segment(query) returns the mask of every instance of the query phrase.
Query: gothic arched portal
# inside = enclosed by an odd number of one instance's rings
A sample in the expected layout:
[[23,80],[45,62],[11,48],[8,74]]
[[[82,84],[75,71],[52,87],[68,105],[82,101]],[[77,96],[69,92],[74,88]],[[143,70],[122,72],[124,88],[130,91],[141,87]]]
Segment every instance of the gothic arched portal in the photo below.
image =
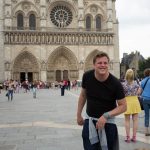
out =
[[98,50],[94,50],[94,51],[90,53],[87,57],[85,61],[85,71],[89,70],[93,68],[93,58],[99,51]]
[[47,65],[47,81],[51,82],[52,81],[58,81],[58,82],[62,80],[77,80],[79,76],[78,67],[78,62],[76,57],[73,53],[73,52],[68,49],[64,47],[59,47],[58,49],[54,50],[50,56],[49,57]]
[[[85,61],[85,71],[89,70],[93,68],[93,59],[95,55],[96,57],[96,53],[97,54],[101,51],[95,50],[94,51],[90,53],[87,57]],[[109,63],[109,69],[111,70],[113,68],[113,64],[111,60]]]
[[39,67],[36,57],[32,54],[27,51],[23,51],[25,52],[20,53],[16,58],[14,62],[13,69],[13,79],[22,82],[26,79],[28,79],[30,82],[34,80],[39,80]]

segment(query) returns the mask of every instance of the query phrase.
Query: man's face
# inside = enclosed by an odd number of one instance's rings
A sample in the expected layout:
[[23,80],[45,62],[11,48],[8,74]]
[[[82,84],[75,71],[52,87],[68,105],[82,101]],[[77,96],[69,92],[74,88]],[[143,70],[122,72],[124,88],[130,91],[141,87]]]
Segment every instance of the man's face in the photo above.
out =
[[106,74],[107,76],[109,64],[108,59],[107,57],[100,57],[102,58],[97,58],[95,64],[94,63],[94,68],[97,74],[98,73],[100,75],[105,75]]

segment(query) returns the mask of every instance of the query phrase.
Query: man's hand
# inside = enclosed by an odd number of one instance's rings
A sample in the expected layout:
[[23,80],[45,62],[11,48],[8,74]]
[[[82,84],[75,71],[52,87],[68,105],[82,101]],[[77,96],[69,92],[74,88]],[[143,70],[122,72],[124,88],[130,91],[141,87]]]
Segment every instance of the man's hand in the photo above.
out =
[[105,128],[104,127],[106,122],[107,122],[106,118],[102,115],[98,120],[96,124],[96,128],[99,129]]
[[82,116],[77,116],[77,121],[78,125],[83,125],[84,124],[84,120]]

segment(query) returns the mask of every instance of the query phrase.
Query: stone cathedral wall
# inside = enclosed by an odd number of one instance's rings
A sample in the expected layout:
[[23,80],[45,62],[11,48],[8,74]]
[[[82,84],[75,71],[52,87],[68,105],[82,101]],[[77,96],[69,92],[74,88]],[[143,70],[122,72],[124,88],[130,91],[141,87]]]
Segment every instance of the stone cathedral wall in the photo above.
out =
[[[0,65],[0,73],[1,77],[0,80],[13,79],[21,81],[27,78],[31,80],[39,80],[51,82],[55,81],[59,81],[63,79],[77,80],[81,80],[83,73],[92,68],[92,59],[94,55],[100,51],[104,51],[108,53],[110,57],[110,72],[119,77],[120,73],[119,66],[118,28],[118,24],[115,12],[115,1],[107,0],[31,0],[29,1],[25,0],[6,0],[0,2],[3,5],[0,5],[0,22],[3,22],[3,25],[0,25],[0,50],[1,54]],[[20,14],[23,16],[23,28],[20,22],[17,22]],[[99,26],[99,18],[102,19]],[[29,18],[35,16],[35,23],[33,18]],[[37,24],[33,29],[33,24]],[[88,28],[90,21],[90,29]]]

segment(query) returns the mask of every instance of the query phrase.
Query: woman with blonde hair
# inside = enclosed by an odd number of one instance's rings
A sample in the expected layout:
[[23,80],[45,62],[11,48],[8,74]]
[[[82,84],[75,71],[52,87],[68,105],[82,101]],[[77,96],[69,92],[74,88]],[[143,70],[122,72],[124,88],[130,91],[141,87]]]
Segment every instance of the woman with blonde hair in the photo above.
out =
[[[135,81],[134,80],[134,71],[132,69],[128,69],[126,72],[125,77],[125,82],[121,84],[123,84],[124,92],[126,97],[127,105],[127,111],[124,113],[125,117],[125,124],[126,134],[126,138],[125,140],[128,144],[130,141],[135,142],[136,142],[136,134],[138,126],[138,113],[142,112],[141,111],[141,108],[139,103],[137,95],[140,94],[140,88],[139,84]],[[133,135],[131,139],[130,138],[130,116],[132,116],[133,126]]]

